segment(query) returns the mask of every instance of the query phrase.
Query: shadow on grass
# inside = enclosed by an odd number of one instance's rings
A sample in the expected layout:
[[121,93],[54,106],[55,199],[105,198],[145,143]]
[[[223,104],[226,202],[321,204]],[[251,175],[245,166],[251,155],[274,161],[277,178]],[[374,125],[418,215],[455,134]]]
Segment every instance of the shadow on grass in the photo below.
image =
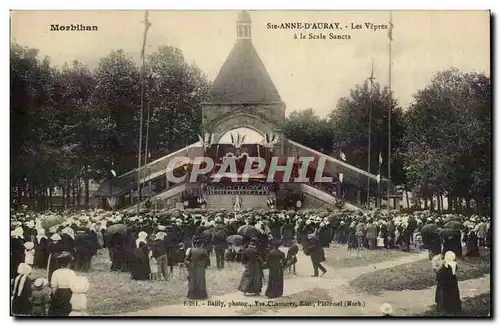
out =
[[239,312],[242,316],[247,316],[265,313],[265,312],[275,310],[279,305],[279,309],[292,309],[295,307],[291,306],[280,305],[280,303],[288,303],[293,302],[298,304],[302,301],[304,302],[313,303],[316,301],[328,301],[332,299],[332,298],[326,290],[318,288],[315,288],[310,290],[300,292],[287,296],[281,297],[277,299],[268,299],[265,297],[256,297],[255,301],[258,301],[263,304],[267,304],[268,301],[270,306],[253,306],[245,308]]
[[[385,290],[389,291],[420,290],[436,285],[435,273],[432,269],[431,260],[425,259],[411,263],[400,265],[386,269],[364,274],[351,281],[350,285],[360,290],[376,295]],[[489,250],[481,251],[482,257],[465,258],[467,259],[457,261],[458,265],[457,278],[461,281],[478,278],[490,273],[491,271]]]
[[[467,298],[462,301],[462,313],[455,316],[483,317],[489,317],[491,312],[491,296],[490,292],[484,294],[473,297]],[[437,312],[434,305],[434,307],[420,314],[414,315],[417,317],[448,317],[441,313]]]

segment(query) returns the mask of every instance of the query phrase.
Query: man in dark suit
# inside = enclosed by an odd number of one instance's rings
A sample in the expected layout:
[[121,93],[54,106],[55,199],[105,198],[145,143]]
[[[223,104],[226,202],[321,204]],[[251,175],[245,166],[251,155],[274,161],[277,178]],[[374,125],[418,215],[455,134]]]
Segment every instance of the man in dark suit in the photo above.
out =
[[223,269],[224,267],[224,254],[225,250],[227,247],[227,240],[226,242],[227,235],[225,231],[222,227],[219,226],[215,232],[212,241],[213,247],[215,251],[216,260],[216,264],[218,269]]
[[319,277],[318,269],[320,269],[323,275],[328,271],[320,263],[326,261],[325,257],[324,250],[316,236],[313,234],[308,234],[308,243],[305,249],[305,254],[310,256],[314,271],[314,275],[311,277]]

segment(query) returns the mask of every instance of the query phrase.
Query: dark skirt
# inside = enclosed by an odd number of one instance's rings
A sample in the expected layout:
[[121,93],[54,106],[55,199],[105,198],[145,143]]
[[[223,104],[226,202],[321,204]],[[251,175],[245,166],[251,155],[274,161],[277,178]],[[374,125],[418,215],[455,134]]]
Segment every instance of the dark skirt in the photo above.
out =
[[245,269],[239,284],[238,288],[239,292],[248,293],[260,294],[263,285],[262,280],[263,273],[260,264],[257,262],[251,262],[246,265]]
[[12,311],[13,315],[18,316],[29,316],[31,313],[31,305],[30,298],[25,295],[20,295],[22,296],[15,296],[12,302]]
[[58,288],[52,296],[48,316],[67,316],[71,313],[72,309],[70,302],[72,294],[72,290],[67,288],[63,289]]
[[131,268],[131,278],[135,280],[149,280],[149,275],[151,272],[149,261],[148,257],[139,257],[135,256]]
[[206,288],[205,269],[205,264],[195,264],[189,268],[189,272],[188,283],[189,281],[187,298],[194,300],[206,299],[208,296]]
[[274,267],[269,269],[269,280],[267,286],[267,288],[265,294],[268,298],[275,298],[283,296],[284,282],[283,269],[280,265],[279,267]]
[[461,312],[461,303],[460,294],[458,286],[458,281],[456,275],[451,274],[451,268],[443,267],[437,272],[437,283],[435,295],[435,301],[438,312],[449,314],[457,314]]
[[167,262],[168,266],[177,266],[178,262],[178,251],[176,247],[168,247],[167,250]]

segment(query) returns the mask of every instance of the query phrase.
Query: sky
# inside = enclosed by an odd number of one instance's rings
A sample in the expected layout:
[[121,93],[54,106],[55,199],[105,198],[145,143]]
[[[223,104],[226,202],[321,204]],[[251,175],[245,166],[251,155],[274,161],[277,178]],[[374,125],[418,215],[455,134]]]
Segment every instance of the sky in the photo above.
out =
[[[369,77],[373,61],[375,79],[383,86],[388,85],[389,41],[386,30],[373,31],[365,28],[354,30],[344,27],[353,24],[388,24],[390,14],[386,11],[250,11],[252,22],[252,41],[287,107],[288,115],[291,111],[312,108],[322,117],[334,109],[339,98],[349,95],[349,90],[365,81]],[[437,72],[453,66],[464,72],[476,71],[490,74],[490,38],[489,15],[488,11],[394,11],[392,15],[393,25],[392,60],[392,90],[402,106],[406,107],[411,103],[413,94],[426,86]],[[123,49],[139,62],[142,40],[144,11],[17,11],[11,13],[11,40],[23,45],[39,49],[42,56],[49,56],[53,64],[60,66],[77,59],[94,69],[100,59],[116,49]],[[187,62],[195,64],[213,81],[236,40],[236,25],[237,11],[151,11],[150,16],[151,26],[148,36],[146,52],[153,52],[161,45],[167,44],[180,48],[183,52]],[[324,35],[330,32],[352,36],[349,40],[326,40],[294,39],[294,34],[320,31],[275,30],[266,28],[268,23],[278,24],[287,22],[317,22],[338,23],[345,28],[340,31],[323,31]],[[50,32],[50,24],[72,24],[98,25],[99,30],[95,32]]]

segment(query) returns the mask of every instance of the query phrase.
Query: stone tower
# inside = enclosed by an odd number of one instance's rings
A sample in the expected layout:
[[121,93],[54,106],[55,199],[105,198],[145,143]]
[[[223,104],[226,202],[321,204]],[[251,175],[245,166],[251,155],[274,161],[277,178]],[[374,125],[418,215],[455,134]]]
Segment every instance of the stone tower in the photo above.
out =
[[214,134],[216,142],[229,130],[244,127],[252,129],[262,134],[274,131],[283,139],[278,125],[285,120],[285,105],[271,79],[252,42],[252,23],[248,11],[241,11],[238,16],[236,23],[236,42],[220,70],[203,104],[202,113],[203,127]]

